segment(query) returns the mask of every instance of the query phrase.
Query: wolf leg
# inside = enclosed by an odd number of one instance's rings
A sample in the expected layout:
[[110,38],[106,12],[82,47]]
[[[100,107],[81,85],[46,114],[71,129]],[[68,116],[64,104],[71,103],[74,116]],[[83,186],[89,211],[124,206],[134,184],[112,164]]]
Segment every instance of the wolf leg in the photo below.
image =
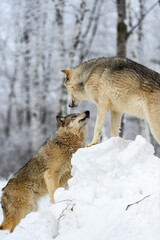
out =
[[12,225],[11,230],[10,228],[10,232],[11,234],[19,223],[20,223],[21,219],[22,218],[16,218],[13,224]]
[[53,203],[54,203],[54,199],[53,196],[55,191],[59,186],[59,176],[56,172],[50,171],[49,170],[45,172],[44,175],[45,182],[47,187],[50,198],[50,202]]
[[159,144],[160,144],[160,119],[158,118],[155,119],[153,116],[148,122],[149,122],[150,129],[154,137]]
[[15,228],[19,223],[21,219],[21,217],[20,219],[18,215],[18,217],[16,216],[12,217],[8,217],[5,219],[4,220],[0,226],[0,230],[9,230],[11,234],[13,232]]
[[59,183],[59,187],[65,187],[67,185],[67,181],[72,177],[71,174],[71,172],[67,172],[65,173],[64,173],[60,179]]
[[160,101],[160,91],[154,93],[149,95],[149,98],[147,95],[147,100],[145,109],[144,110],[145,114],[145,118],[148,122],[150,129],[154,137],[159,144],[160,144],[160,109],[159,105]]
[[111,111],[111,122],[110,133],[110,137],[119,136],[120,127],[122,114],[114,111]]
[[98,104],[97,107],[97,115],[96,122],[95,126],[93,139],[91,143],[87,145],[89,147],[96,144],[100,142],[100,139],[102,128],[104,124],[107,113],[109,109],[109,103],[107,104],[101,103],[103,104]]

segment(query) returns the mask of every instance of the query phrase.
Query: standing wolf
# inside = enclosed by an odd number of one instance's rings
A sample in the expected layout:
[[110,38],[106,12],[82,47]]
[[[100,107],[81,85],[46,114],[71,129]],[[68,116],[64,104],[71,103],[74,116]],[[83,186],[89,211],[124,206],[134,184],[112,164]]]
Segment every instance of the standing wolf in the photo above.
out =
[[85,62],[70,70],[62,70],[66,75],[66,85],[71,94],[71,98],[70,107],[75,107],[84,99],[92,101],[97,104],[97,117],[95,127],[93,141],[87,146],[90,146],[99,143],[102,128],[108,111],[111,110],[111,119],[110,136],[118,136],[122,114],[127,113],[147,120],[153,135],[160,145],[160,74],[151,70],[144,66],[125,58],[112,57],[114,58],[103,58],[95,59]]
[[56,137],[50,140],[43,146],[41,148],[38,154],[31,159],[22,169],[10,179],[7,185],[3,188],[3,192],[1,200],[4,218],[4,219],[0,227],[1,230],[9,229],[11,233],[19,223],[21,219],[25,217],[29,212],[37,210],[37,203],[40,197],[41,197],[48,193],[53,204],[53,195],[56,189],[61,186],[65,186],[68,180],[71,176],[71,163],[70,161],[73,153],[84,146],[85,137],[86,133],[86,127],[89,117],[89,110],[81,114],[72,114],[65,117],[57,116],[57,120],[60,126],[56,133]]

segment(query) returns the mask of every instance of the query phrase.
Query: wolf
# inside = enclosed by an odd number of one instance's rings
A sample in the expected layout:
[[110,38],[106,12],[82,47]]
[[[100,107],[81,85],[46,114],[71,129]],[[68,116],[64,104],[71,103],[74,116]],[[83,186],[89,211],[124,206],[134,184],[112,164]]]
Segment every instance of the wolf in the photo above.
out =
[[3,212],[4,219],[0,227],[1,230],[9,229],[11,234],[12,233],[21,220],[23,218],[29,213],[33,211],[37,211],[38,207],[38,201],[43,195],[49,194],[51,203],[55,203],[54,202],[53,196],[56,189],[67,184],[67,180],[71,177],[71,160],[72,154],[76,152],[80,148],[84,147],[86,132],[86,128],[88,120],[90,116],[89,110],[80,114],[72,114],[65,117],[59,116],[56,117],[59,125],[55,138],[49,140],[45,145],[41,147],[37,155],[36,155],[10,179],[6,186],[3,188],[3,192],[2,196],[1,201]]
[[149,124],[151,132],[160,145],[160,74],[144,66],[126,58],[115,57],[107,58],[104,57],[90,60],[79,65],[70,70],[61,70],[66,76],[66,86],[71,95],[70,107],[76,107],[83,99],[93,101],[97,106],[97,116],[95,126],[93,139],[89,146],[99,143],[102,129],[108,111],[110,110],[111,114],[110,137],[119,135],[121,119],[123,113],[127,113],[146,120]]

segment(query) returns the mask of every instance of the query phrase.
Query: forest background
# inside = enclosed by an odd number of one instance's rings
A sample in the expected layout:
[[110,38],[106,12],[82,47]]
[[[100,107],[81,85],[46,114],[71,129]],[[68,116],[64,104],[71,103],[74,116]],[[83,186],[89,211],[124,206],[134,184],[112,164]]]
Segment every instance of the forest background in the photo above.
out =
[[[0,176],[6,178],[17,171],[32,156],[47,139],[54,135],[57,128],[56,117],[57,114],[67,114],[74,110],[67,108],[69,96],[64,85],[64,77],[60,69],[69,69],[91,58],[118,56],[127,57],[144,65],[160,73],[160,5],[159,1],[145,0],[33,0],[0,0],[0,116]],[[140,134],[153,144],[155,148],[156,155],[160,156],[160,147],[151,135],[148,125],[145,121],[128,115],[124,115],[123,120],[121,136],[127,139],[135,139],[136,134]],[[78,112],[86,110],[91,110],[91,119],[89,124],[86,144],[92,139],[96,113],[96,106],[89,102],[85,101],[73,112]],[[109,138],[109,128],[110,116],[109,113],[103,131],[103,138]]]

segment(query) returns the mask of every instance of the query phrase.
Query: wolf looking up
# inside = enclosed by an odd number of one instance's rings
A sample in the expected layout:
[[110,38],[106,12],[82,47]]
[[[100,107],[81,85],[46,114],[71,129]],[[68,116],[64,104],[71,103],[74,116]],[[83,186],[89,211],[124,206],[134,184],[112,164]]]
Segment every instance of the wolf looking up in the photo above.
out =
[[57,116],[57,120],[60,126],[56,133],[56,137],[48,141],[45,145],[40,148],[39,153],[35,156],[23,167],[12,177],[4,188],[1,200],[2,207],[3,211],[4,219],[0,227],[1,230],[5,230],[7,229],[13,232],[15,228],[19,223],[22,218],[32,211],[36,211],[38,206],[37,204],[40,197],[44,196],[45,194],[49,194],[52,204],[54,201],[53,196],[56,189],[61,186],[65,186],[67,184],[67,180],[71,177],[71,161],[72,154],[76,152],[80,148],[84,146],[86,131],[86,127],[89,117],[89,110],[81,114],[74,114],[68,115],[64,117]]
[[95,59],[85,62],[70,70],[62,70],[66,76],[66,86],[71,94],[71,98],[70,107],[75,107],[84,99],[94,102],[97,106],[97,117],[94,132],[94,136],[92,142],[87,146],[90,146],[99,143],[102,128],[108,111],[111,110],[111,117],[110,136],[118,136],[119,132],[122,113],[128,113],[137,117],[146,119],[148,122],[152,133],[154,137],[160,145],[160,74],[142,65],[125,58],[114,57],[112,58],[103,58]]

